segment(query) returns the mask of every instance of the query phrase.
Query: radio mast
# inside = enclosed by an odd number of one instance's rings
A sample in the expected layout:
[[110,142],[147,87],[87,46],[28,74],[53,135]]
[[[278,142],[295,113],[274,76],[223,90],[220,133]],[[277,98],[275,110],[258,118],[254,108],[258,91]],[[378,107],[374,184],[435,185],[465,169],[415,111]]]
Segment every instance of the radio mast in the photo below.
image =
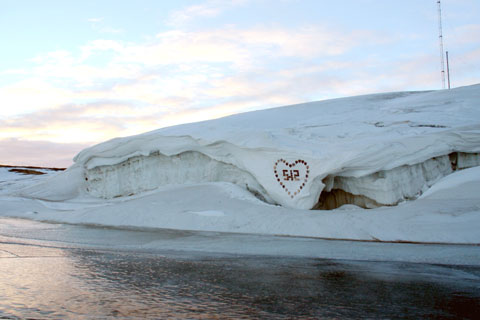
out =
[[442,89],[445,89],[445,79],[444,60],[444,55],[443,40],[442,29],[441,10],[441,1],[439,0],[437,1],[438,11],[439,31],[439,39],[440,53],[441,73],[442,85]]

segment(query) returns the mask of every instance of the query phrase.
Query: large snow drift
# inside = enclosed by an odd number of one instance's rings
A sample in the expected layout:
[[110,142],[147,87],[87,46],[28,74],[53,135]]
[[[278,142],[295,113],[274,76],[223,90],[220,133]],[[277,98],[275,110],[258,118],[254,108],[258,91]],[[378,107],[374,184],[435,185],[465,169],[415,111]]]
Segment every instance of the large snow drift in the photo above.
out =
[[[5,216],[54,221],[119,226],[268,234],[363,240],[433,242],[480,244],[480,158],[480,84],[451,90],[379,94],[317,102],[241,114],[215,120],[162,129],[136,136],[111,140],[84,150],[76,156],[74,165],[64,172],[26,178],[0,167],[0,216]],[[333,210],[304,210],[313,208]]]
[[235,184],[250,192],[263,201],[291,208],[305,209],[318,208],[329,209],[348,203],[369,207],[397,204],[406,199],[414,199],[441,178],[459,169],[480,165],[480,84],[451,90],[420,92],[407,92],[378,94],[308,103],[240,114],[220,119],[166,128],[131,137],[113,139],[84,150],[75,157],[75,164],[65,172],[43,183],[23,190],[21,196],[57,201],[71,199],[86,193],[92,196],[107,199],[134,195],[161,187],[210,182],[227,182]]

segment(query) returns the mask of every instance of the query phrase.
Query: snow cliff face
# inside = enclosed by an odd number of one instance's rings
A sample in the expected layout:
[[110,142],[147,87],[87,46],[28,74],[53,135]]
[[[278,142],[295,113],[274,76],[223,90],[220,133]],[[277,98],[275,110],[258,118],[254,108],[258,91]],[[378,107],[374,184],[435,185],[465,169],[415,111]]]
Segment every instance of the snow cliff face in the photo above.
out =
[[59,191],[58,183],[52,182],[23,191],[24,195],[41,195],[43,199],[75,197],[85,192],[96,197],[107,198],[127,196],[164,186],[213,182],[227,182],[237,184],[266,202],[299,209],[328,208],[350,202],[365,207],[395,204],[405,199],[415,198],[438,179],[459,168],[479,165],[480,141],[480,84],[451,90],[378,94],[316,102],[240,114],[220,119],[166,128],[136,136],[114,139],[84,150],[75,157],[75,164],[63,174],[70,177],[54,181],[71,181],[69,187]]
[[318,209],[334,209],[346,204],[353,204],[363,208],[373,208],[381,206],[388,206],[395,205],[402,201],[415,199],[442,178],[450,174],[455,170],[464,169],[476,166],[480,166],[480,154],[476,153],[469,154],[467,153],[456,152],[445,156],[436,157],[414,165],[405,165],[386,171],[381,171],[357,178],[353,177],[332,176],[328,176],[324,179],[325,187],[315,208]]
[[265,201],[269,199],[268,194],[249,172],[241,170],[235,166],[212,159],[198,152],[189,151],[167,157],[156,151],[148,156],[136,156],[118,164],[99,166],[85,170],[86,190],[92,195],[103,198],[111,198],[132,195],[140,192],[152,190],[158,187],[167,185],[192,184],[207,182],[229,182],[239,185],[253,193]]
[[[167,185],[190,184],[195,184],[207,182],[228,182],[238,185],[247,190],[263,201],[274,204],[268,193],[249,172],[243,171],[232,165],[217,161],[197,152],[185,152],[174,156],[167,156],[157,153],[147,156],[137,156],[115,165],[95,167],[85,171],[86,191],[94,196],[107,199],[133,195]],[[415,199],[436,182],[456,170],[480,166],[480,154],[458,153],[436,157],[414,165],[406,165],[383,171],[377,172],[360,177],[328,176],[322,181],[325,185],[318,201],[313,208],[327,210],[334,209],[346,204],[352,204],[364,208],[371,208],[395,205],[402,201]],[[284,165],[287,170],[287,179],[278,179],[282,186],[286,186],[286,194],[292,198],[304,188],[301,183],[295,190],[295,179],[300,177],[300,171],[279,161],[276,166]],[[273,169],[277,176],[286,169]]]

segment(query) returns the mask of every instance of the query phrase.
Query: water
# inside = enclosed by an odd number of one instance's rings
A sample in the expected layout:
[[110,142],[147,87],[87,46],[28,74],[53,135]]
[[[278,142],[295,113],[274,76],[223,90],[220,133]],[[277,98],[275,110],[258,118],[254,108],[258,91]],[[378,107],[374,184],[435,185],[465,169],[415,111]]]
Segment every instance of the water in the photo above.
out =
[[[357,261],[316,257],[288,255],[245,254],[229,254],[218,249],[214,252],[185,250],[197,247],[187,241],[199,242],[200,235],[186,232],[158,231],[129,231],[40,223],[11,219],[0,219],[0,318],[128,318],[232,319],[351,318],[476,318],[480,313],[480,265],[451,265],[402,261]],[[283,239],[288,250],[302,250],[303,242],[296,239]],[[462,256],[477,257],[478,247],[468,247]],[[262,248],[262,237],[243,236]],[[222,242],[223,235],[203,234],[215,242]],[[352,242],[350,247],[365,251],[364,244]],[[275,244],[271,237],[267,237],[263,246]],[[225,249],[232,248],[231,240],[224,240]],[[172,250],[178,242],[183,250]],[[419,255],[410,247],[413,259]],[[429,249],[442,251],[442,246]],[[159,246],[159,241],[170,245]],[[308,242],[310,248],[316,242]],[[247,247],[242,251],[252,251]],[[238,234],[235,239],[243,238]]]

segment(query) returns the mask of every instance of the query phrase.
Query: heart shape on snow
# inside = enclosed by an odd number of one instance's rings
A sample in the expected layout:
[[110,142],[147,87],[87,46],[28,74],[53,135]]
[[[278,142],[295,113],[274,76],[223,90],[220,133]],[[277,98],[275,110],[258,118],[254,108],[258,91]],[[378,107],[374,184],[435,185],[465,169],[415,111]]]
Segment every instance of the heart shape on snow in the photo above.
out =
[[305,186],[308,180],[309,174],[309,167],[306,161],[300,159],[290,163],[283,159],[278,159],[274,165],[274,171],[275,177],[281,186],[289,196],[293,199]]

